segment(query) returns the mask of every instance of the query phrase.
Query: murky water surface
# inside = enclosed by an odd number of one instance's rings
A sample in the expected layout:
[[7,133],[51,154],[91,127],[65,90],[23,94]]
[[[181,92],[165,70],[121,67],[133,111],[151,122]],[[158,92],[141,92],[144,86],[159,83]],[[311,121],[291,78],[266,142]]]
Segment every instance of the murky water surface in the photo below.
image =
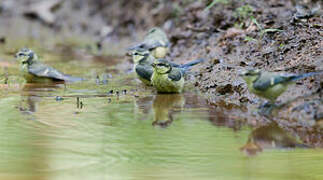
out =
[[[319,149],[308,149],[298,148],[294,149],[266,148],[256,156],[247,156],[239,150],[246,144],[253,129],[244,126],[237,128],[219,117],[218,113],[199,95],[193,91],[178,95],[157,95],[152,89],[142,87],[136,80],[133,74],[128,72],[127,67],[122,70],[116,68],[118,61],[109,64],[110,60],[86,61],[73,60],[65,62],[62,57],[52,57],[47,63],[53,65],[64,72],[88,78],[84,83],[43,85],[13,83],[1,86],[0,107],[0,179],[65,179],[69,180],[76,179],[206,179],[276,179],[323,179],[323,151]],[[8,66],[9,77],[14,80],[19,79],[18,68],[14,62]],[[107,77],[107,83],[95,80],[97,74],[101,79]],[[2,67],[1,74],[5,73],[6,69]],[[235,122],[233,118],[229,122]]]

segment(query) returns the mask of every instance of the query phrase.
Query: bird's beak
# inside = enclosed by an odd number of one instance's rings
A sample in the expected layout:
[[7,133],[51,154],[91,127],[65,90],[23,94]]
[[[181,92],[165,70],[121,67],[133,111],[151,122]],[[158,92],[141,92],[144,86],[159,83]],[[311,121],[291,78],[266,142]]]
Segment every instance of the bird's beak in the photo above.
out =
[[135,47],[130,47],[125,50],[130,51],[136,50],[135,49]]
[[150,65],[154,68],[156,67],[156,64],[155,65],[154,63]]

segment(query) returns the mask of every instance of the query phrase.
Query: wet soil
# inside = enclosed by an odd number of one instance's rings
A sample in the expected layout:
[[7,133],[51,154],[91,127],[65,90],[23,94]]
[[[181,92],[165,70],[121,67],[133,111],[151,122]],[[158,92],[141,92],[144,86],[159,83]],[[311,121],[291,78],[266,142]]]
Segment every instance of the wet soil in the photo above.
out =
[[[152,1],[148,3],[137,0],[129,1],[110,1],[106,0],[88,1],[84,0],[78,1],[74,0],[62,3],[53,12],[57,19],[52,23],[47,22],[36,16],[27,16],[23,9],[38,1],[27,1],[22,2],[9,0],[1,2],[0,15],[4,18],[0,21],[1,25],[9,25],[9,29],[3,28],[0,34],[0,45],[10,42],[12,36],[18,34],[34,39],[56,39],[45,43],[45,49],[60,49],[64,53],[83,57],[90,56],[97,56],[96,61],[114,61],[114,56],[100,56],[105,52],[119,55],[125,55],[125,47],[140,40],[145,32],[153,26],[161,26],[168,34],[171,41],[171,52],[168,58],[181,63],[197,58],[203,57],[207,59],[205,63],[194,68],[189,83],[189,87],[199,89],[204,95],[214,110],[210,113],[218,114],[217,118],[210,120],[215,124],[221,124],[238,130],[242,123],[256,127],[275,122],[282,128],[299,137],[307,145],[317,147],[323,147],[323,116],[322,91],[323,85],[322,76],[316,76],[299,81],[278,99],[280,103],[289,102],[286,106],[274,112],[270,118],[258,114],[257,109],[263,100],[249,93],[245,84],[237,75],[240,70],[247,68],[257,68],[272,71],[283,71],[293,73],[302,73],[323,70],[323,34],[322,1],[271,0],[267,1],[247,0],[243,1],[235,0],[220,0],[212,6],[208,6],[212,1]],[[131,65],[129,59],[124,57],[125,64],[121,68],[108,69],[113,72],[128,73]],[[62,46],[56,40],[66,41],[66,37],[73,42],[66,46]],[[14,52],[16,48],[8,49],[8,54]],[[16,12],[13,7],[22,10]]]
[[[204,11],[203,4],[196,3],[186,8],[190,15],[185,17],[184,25],[178,29],[179,34],[173,33],[171,37],[176,50],[171,55],[177,59],[188,59],[192,57],[207,57],[209,61],[200,68],[199,73],[196,77],[195,85],[209,97],[209,102],[217,107],[223,107],[222,102],[238,107],[233,109],[229,108],[225,112],[229,114],[239,115],[239,119],[252,125],[257,125],[274,121],[284,128],[300,136],[305,143],[315,146],[322,147],[322,128],[319,124],[323,108],[322,99],[322,75],[299,81],[279,98],[279,102],[290,102],[285,106],[277,111],[271,117],[265,117],[258,114],[256,109],[263,101],[249,93],[245,84],[237,75],[240,70],[247,68],[256,68],[271,71],[283,71],[293,73],[303,73],[323,70],[322,41],[323,24],[322,13],[301,19],[297,19],[295,14],[298,13],[292,1],[248,1],[242,2],[236,1],[226,4],[217,4],[208,11]],[[236,15],[238,7],[251,7],[249,18]],[[305,5],[312,9],[319,6],[319,2],[310,2]],[[182,34],[190,34],[185,38],[180,38]]]

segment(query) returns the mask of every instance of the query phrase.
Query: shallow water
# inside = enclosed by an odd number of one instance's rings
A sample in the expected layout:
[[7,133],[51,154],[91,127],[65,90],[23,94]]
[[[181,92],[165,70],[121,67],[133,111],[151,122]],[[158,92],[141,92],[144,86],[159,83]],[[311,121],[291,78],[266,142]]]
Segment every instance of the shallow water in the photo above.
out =
[[[152,89],[142,87],[136,80],[133,74],[128,72],[128,68],[118,68],[118,61],[111,64],[103,61],[83,61],[73,60],[66,62],[60,57],[54,57],[49,63],[64,72],[80,76],[85,76],[88,80],[82,83],[68,84],[41,85],[33,84],[2,86],[0,100],[0,179],[143,179],[273,179],[323,179],[323,151],[319,149],[300,149],[265,148],[256,156],[247,156],[239,150],[246,144],[253,129],[243,126],[236,128],[234,119],[226,119],[200,95],[192,90],[180,95],[157,95]],[[95,81],[96,74],[101,78],[104,73],[110,74],[106,85]],[[9,67],[9,77],[18,74],[16,67]],[[114,93],[107,93],[112,89]]]

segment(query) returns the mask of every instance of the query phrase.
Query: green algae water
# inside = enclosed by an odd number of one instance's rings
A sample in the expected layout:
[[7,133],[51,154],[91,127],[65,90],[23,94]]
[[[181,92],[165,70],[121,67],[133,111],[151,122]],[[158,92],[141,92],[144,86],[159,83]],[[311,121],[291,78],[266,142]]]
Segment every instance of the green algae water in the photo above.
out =
[[[193,91],[187,91],[183,94],[171,95],[158,95],[150,88],[143,87],[129,71],[130,67],[121,66],[125,60],[121,58],[111,63],[110,59],[106,62],[91,60],[87,61],[73,60],[65,61],[63,57],[44,54],[44,58],[51,59],[47,63],[66,73],[87,78],[83,83],[67,84],[49,84],[45,85],[20,83],[18,67],[11,60],[8,68],[9,84],[0,87],[0,179],[48,179],[52,180],[105,179],[204,179],[257,180],[261,179],[268,180],[304,179],[317,180],[323,179],[323,149],[264,149],[262,153],[251,157],[241,152],[240,148],[245,145],[253,129],[242,126],[237,129],[230,126],[230,122],[236,122],[233,118],[227,122],[222,122],[219,116],[203,97]],[[102,78],[105,73],[109,75],[104,84]],[[1,74],[5,74],[6,69],[2,68]]]

